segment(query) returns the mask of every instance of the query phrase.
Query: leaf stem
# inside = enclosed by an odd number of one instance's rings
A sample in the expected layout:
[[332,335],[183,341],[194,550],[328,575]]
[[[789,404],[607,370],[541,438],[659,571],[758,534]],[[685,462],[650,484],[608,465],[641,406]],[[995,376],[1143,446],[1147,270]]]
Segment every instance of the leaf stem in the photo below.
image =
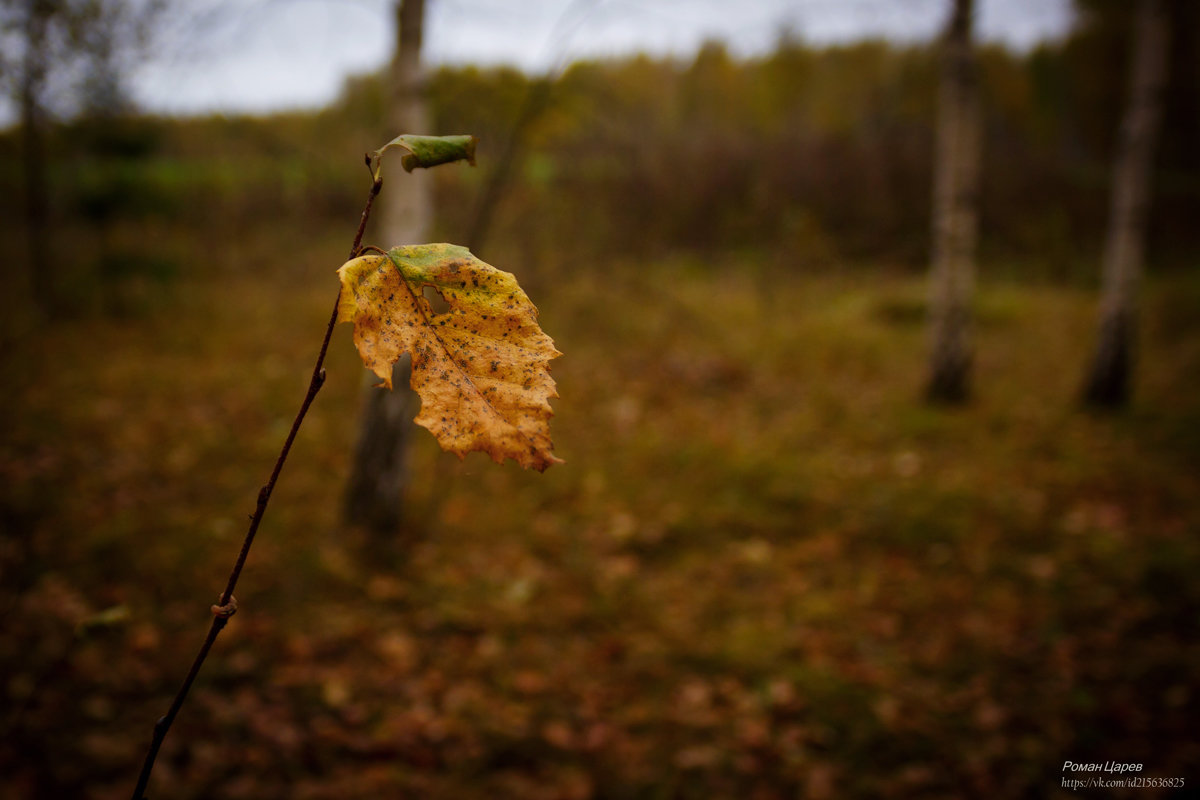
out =
[[[323,365],[337,319],[340,294],[340,286],[309,383],[308,389],[267,481],[259,491],[255,510],[250,519],[249,527],[225,588],[217,604],[212,607],[214,616],[206,637],[166,714],[155,723],[152,740],[132,796],[133,800],[146,800],[145,793],[156,758],[168,732],[217,637],[237,608],[233,593],[279,476],[304,418],[327,376]],[[361,250],[361,243],[374,201],[382,187],[382,179],[374,178],[350,251],[350,258],[354,258]]]

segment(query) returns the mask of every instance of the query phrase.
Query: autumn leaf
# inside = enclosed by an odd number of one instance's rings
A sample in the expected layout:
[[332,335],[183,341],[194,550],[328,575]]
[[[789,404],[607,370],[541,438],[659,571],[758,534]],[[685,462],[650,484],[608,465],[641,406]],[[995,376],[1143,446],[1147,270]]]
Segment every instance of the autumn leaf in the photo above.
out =
[[430,136],[405,134],[397,137],[368,155],[370,168],[373,178],[379,179],[383,153],[392,148],[399,148],[406,152],[401,163],[406,172],[411,172],[416,168],[429,168],[443,164],[464,160],[473,166],[475,162],[475,151],[478,137],[469,135]]
[[[548,400],[557,395],[548,362],[561,354],[537,323],[537,310],[511,274],[497,269],[476,258],[466,248],[446,243],[395,247],[385,255],[364,255],[347,262],[338,271],[342,286],[338,320],[354,322],[354,342],[364,362],[390,389],[392,367],[405,351],[412,356],[411,386],[421,397],[421,410],[414,421],[433,432],[442,448],[461,457],[472,450],[486,451],[498,464],[509,458],[540,471],[561,460],[553,456],[548,427],[552,411]],[[447,303],[447,311],[436,313],[422,293],[425,286],[433,287]]]

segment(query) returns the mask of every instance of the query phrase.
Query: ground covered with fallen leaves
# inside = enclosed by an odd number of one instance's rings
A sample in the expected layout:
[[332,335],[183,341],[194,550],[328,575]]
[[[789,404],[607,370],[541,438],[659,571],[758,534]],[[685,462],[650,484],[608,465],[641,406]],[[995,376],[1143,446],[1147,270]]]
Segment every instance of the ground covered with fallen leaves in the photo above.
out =
[[[563,356],[552,365],[560,394],[551,428],[561,464],[540,475],[473,454],[460,464],[418,431],[406,531],[384,542],[339,527],[338,510],[364,379],[345,324],[335,334],[326,383],[296,443],[237,591],[240,610],[218,642],[164,747],[148,795],[175,798],[755,798],[1061,796],[1064,760],[1141,762],[1142,776],[1200,778],[1200,286],[1194,276],[1157,276],[1147,288],[1135,405],[1117,416],[1080,413],[1074,402],[1092,338],[1096,296],[1088,290],[984,282],[978,300],[975,400],[964,409],[931,409],[918,402],[924,360],[923,280],[878,269],[815,276],[744,260],[544,265],[536,274],[487,255],[520,278]],[[213,278],[192,275],[164,289],[149,307],[122,317],[89,315],[4,340],[1,453],[0,797],[128,798],[152,731],[198,647],[266,475],[302,395],[335,293],[346,242],[317,240],[286,259],[251,253]],[[1106,790],[1104,797],[1156,797],[1147,790]]]

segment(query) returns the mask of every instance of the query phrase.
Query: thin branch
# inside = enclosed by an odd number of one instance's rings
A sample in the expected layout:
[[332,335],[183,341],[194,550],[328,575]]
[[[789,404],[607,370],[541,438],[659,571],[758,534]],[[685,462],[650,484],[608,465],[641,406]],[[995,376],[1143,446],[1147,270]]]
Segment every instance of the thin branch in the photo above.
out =
[[[145,791],[160,748],[192,685],[217,637],[237,608],[233,593],[274,488],[302,422],[326,378],[323,364],[337,319],[341,285],[330,316],[306,394],[266,484],[259,490],[255,512],[251,517],[250,525],[224,591],[217,604],[212,606],[214,617],[207,635],[185,679],[174,698],[166,714],[155,723],[152,740],[133,795],[133,800],[145,800]],[[374,200],[381,190],[382,179],[374,179],[350,251],[350,258],[357,256],[361,250],[361,242]]]

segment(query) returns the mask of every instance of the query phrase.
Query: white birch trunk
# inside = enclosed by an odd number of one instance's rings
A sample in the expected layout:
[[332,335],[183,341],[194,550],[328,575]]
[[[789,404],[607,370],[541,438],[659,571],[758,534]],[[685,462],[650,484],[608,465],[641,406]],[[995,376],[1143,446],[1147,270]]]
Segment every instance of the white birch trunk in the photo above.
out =
[[[409,387],[410,364],[403,358],[393,370],[393,391],[375,388],[376,376],[368,374],[364,392],[359,437],[344,498],[343,517],[347,523],[363,526],[380,537],[396,534],[403,522],[403,491],[408,479],[407,456],[419,400]],[[398,0],[395,7],[397,38],[396,51],[388,72],[388,131],[382,135],[380,143],[403,133],[430,134],[420,56],[425,0]],[[431,188],[427,169],[405,173],[397,157],[383,160],[383,188],[378,202],[379,247],[425,242],[431,223]]]
[[973,290],[977,236],[977,204],[980,142],[980,112],[971,36],[972,0],[955,0],[943,42],[937,132],[933,210],[933,253],[929,291],[930,327],[930,361],[926,395],[935,402],[962,402],[968,397],[971,359],[970,328],[970,306]]
[[1146,220],[1153,155],[1161,117],[1162,92],[1166,75],[1168,27],[1163,0],[1141,0],[1138,7],[1131,64],[1131,77],[1128,102],[1120,132],[1114,168],[1109,224],[1103,259],[1102,296],[1096,348],[1084,386],[1084,403],[1096,407],[1123,407],[1129,399],[1136,324],[1136,303],[1144,257]]

